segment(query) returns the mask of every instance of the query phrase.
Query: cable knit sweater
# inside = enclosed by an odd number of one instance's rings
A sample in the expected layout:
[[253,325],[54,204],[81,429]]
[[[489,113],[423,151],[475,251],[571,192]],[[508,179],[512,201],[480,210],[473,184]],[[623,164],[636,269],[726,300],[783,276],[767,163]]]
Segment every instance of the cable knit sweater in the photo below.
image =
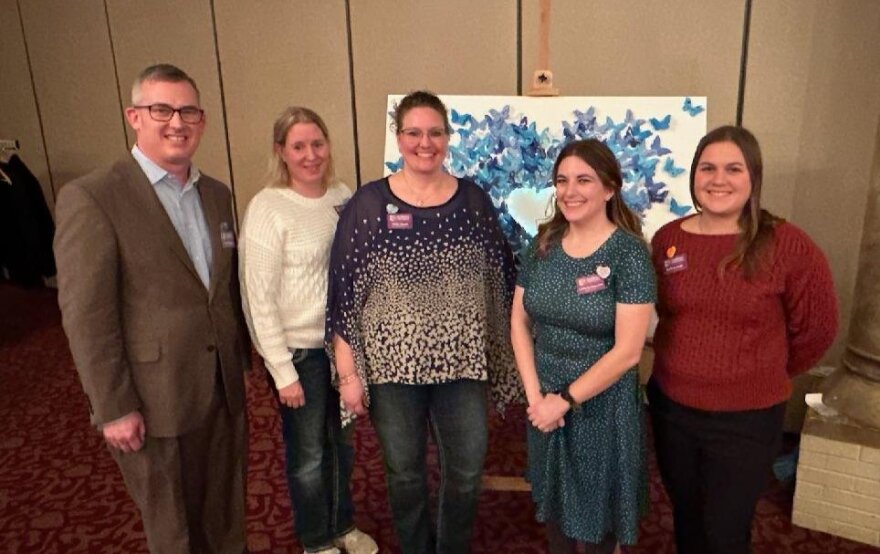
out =
[[337,209],[347,201],[352,192],[343,184],[337,183],[330,186],[324,196],[316,199],[304,197],[288,188],[266,188],[259,192],[248,206],[240,234],[239,268],[244,312],[253,342],[279,389],[297,381],[298,377],[289,348],[323,348],[329,254],[338,219]]
[[805,233],[793,225],[784,222],[775,227],[769,269],[748,283],[739,270],[727,271],[722,280],[717,271],[720,261],[734,250],[737,235],[699,235],[682,230],[680,220],[667,224],[657,232],[652,241],[652,260],[658,275],[658,313],[660,320],[654,337],[655,357],[653,374],[664,393],[678,403],[703,410],[722,411],[757,409],[771,406],[787,399],[791,392],[790,378],[808,369],[820,359],[835,338],[838,324],[837,304],[830,270],[824,255]]

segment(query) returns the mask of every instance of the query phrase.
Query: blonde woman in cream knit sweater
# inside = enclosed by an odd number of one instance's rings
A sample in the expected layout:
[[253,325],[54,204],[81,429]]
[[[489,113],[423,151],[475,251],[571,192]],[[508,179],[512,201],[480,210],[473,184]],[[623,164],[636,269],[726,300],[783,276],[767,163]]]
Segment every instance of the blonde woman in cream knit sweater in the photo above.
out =
[[307,553],[336,554],[375,554],[379,550],[372,538],[355,528],[349,483],[354,457],[350,429],[340,429],[339,396],[330,384],[330,366],[323,345],[329,254],[338,219],[337,212],[351,196],[348,187],[335,180],[328,131],[322,119],[309,108],[289,107],[276,120],[273,133],[273,151],[269,184],[250,201],[242,226],[240,244],[240,274],[244,310],[252,339],[268,370],[277,392],[286,452],[286,470],[296,532]]

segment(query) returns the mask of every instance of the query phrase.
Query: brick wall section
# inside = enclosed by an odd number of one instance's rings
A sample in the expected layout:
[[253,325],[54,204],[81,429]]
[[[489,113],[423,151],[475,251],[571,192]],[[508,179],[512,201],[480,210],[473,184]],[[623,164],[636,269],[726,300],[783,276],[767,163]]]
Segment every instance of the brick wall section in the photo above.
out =
[[[822,437],[810,433],[810,417],[818,417],[811,413],[801,435],[800,452],[792,519],[795,525],[836,535],[880,547],[880,449],[874,444],[866,445],[834,438],[835,432],[825,423]],[[841,438],[849,438],[852,433],[840,432]]]

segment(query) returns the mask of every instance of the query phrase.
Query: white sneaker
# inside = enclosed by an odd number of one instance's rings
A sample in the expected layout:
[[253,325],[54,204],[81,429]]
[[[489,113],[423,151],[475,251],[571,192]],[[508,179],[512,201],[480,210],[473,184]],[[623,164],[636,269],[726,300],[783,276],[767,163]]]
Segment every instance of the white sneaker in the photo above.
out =
[[334,546],[329,547],[318,550],[304,550],[303,554],[342,554],[340,550]]
[[333,540],[333,544],[347,554],[376,554],[380,551],[377,544],[370,536],[356,528]]

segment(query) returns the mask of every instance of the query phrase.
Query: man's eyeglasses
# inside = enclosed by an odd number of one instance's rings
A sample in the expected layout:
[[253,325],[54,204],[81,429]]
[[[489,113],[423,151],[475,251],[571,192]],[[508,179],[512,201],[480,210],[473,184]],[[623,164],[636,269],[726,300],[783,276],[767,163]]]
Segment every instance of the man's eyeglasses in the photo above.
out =
[[433,141],[440,140],[448,135],[445,129],[440,127],[436,127],[423,131],[422,129],[414,128],[406,128],[401,130],[400,134],[406,139],[413,142],[420,142],[425,134],[427,134],[428,138]]
[[171,120],[176,112],[180,115],[180,119],[185,123],[192,124],[197,124],[201,122],[204,116],[204,110],[193,106],[186,106],[176,109],[166,104],[159,103],[150,105],[135,105],[134,108],[139,109],[147,109],[152,119],[159,122],[167,122]]

